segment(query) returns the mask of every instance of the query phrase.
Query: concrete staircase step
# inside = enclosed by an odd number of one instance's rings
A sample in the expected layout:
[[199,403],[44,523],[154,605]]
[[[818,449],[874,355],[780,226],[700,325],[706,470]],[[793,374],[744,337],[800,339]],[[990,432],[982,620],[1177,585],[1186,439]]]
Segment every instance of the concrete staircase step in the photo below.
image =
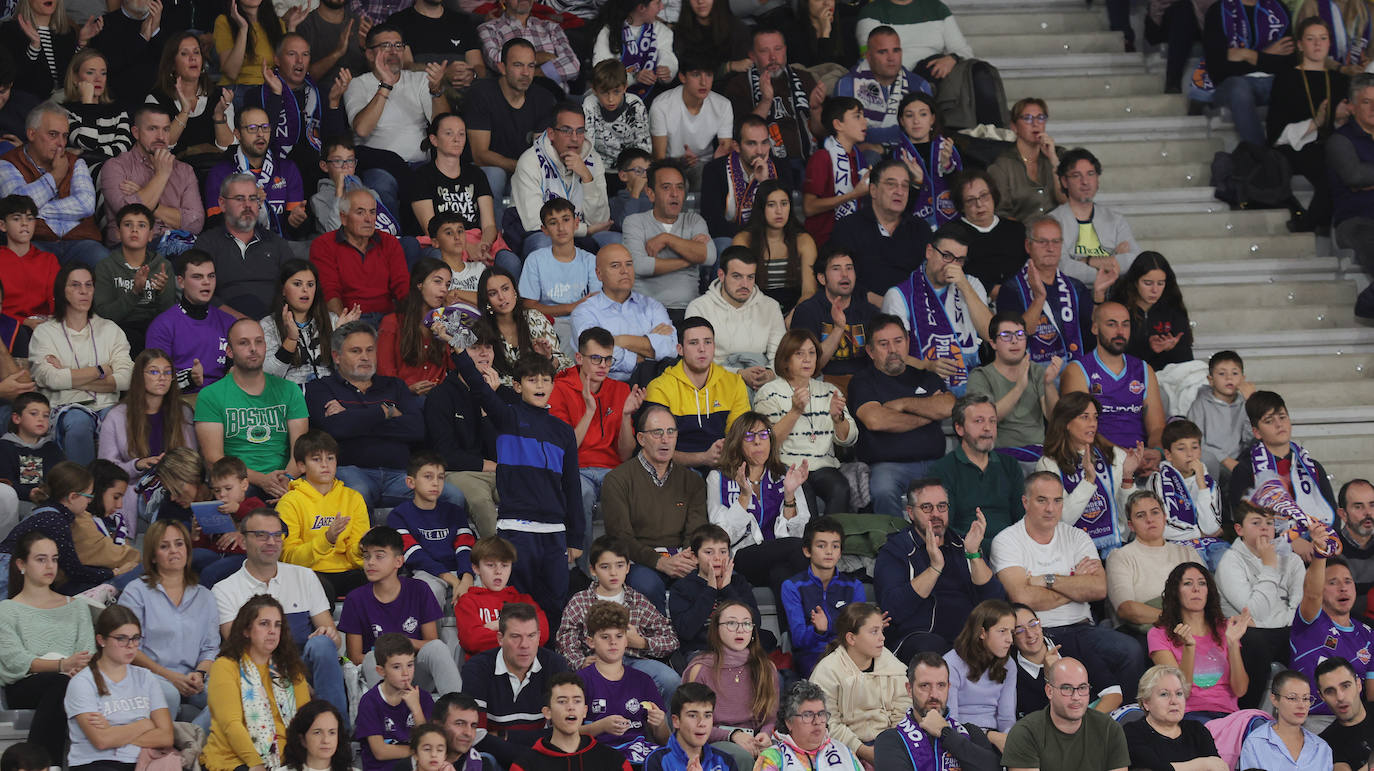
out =
[[[1053,76],[1074,77],[1111,74],[1138,74],[1146,71],[1141,54],[1113,53],[1087,53],[1064,51],[1061,43],[1058,56],[1024,56],[1006,55],[996,49],[990,49],[980,56],[994,65],[1005,79],[1033,76]],[[975,47],[975,55],[980,52]]]
[[1097,54],[1123,53],[1123,41],[1120,32],[1100,31],[1041,34],[1036,24],[1035,34],[1017,33],[1009,34],[977,35],[965,33],[966,38],[975,53],[982,52],[986,55],[996,52],[998,57],[1060,56],[1066,53]]
[[[1361,459],[1374,462],[1374,434],[1344,436],[1313,436],[1298,439],[1314,458],[1325,465],[1324,458],[1347,460]],[[1374,466],[1368,466],[1366,473],[1374,473]],[[1362,424],[1367,428],[1374,431],[1374,424]]]
[[1245,307],[1280,309],[1296,305],[1352,305],[1357,292],[1354,280],[1330,280],[1326,281],[1289,281],[1271,284],[1234,283],[1222,285],[1182,285],[1185,303],[1191,309]]
[[1332,430],[1349,430],[1362,432],[1366,431],[1367,421],[1373,408],[1368,405],[1347,406],[1299,409],[1290,413],[1296,436],[1304,436],[1310,433],[1316,435],[1325,435]]
[[[1327,330],[1316,336],[1309,329],[1268,329],[1261,327],[1235,327],[1228,329],[1209,328],[1198,331],[1194,351],[1198,359],[1204,359],[1219,350],[1228,349],[1237,351],[1247,357],[1253,354],[1304,356],[1329,354],[1350,355],[1356,353],[1374,352],[1374,328],[1358,326],[1346,326]],[[1345,310],[1345,314],[1351,314],[1352,310]]]
[[[1350,380],[1341,379],[1318,382],[1294,381],[1264,382],[1264,389],[1275,391],[1283,395],[1285,402],[1296,412],[1314,409],[1347,407],[1353,405],[1374,405],[1374,380]],[[1310,415],[1306,420],[1310,421]]]
[[1268,330],[1317,330],[1348,326],[1353,325],[1353,307],[1343,306],[1293,304],[1289,305],[1261,307],[1251,306],[1214,309],[1207,308],[1189,309],[1195,335],[1219,331],[1250,330],[1260,332]]
[[1368,479],[1371,475],[1371,468],[1374,468],[1374,458],[1367,457],[1352,460],[1334,459],[1329,461],[1318,458],[1326,470],[1332,484],[1333,491],[1338,489],[1349,480],[1356,479]]
[[[1210,176],[1209,162],[1203,161],[1167,162],[1174,159],[1161,159],[1160,163],[1136,165],[1132,164],[1110,164],[1098,157],[1103,164],[1103,176],[1101,182],[1101,195],[1125,191],[1156,190],[1170,188],[1197,188],[1211,198],[1214,190],[1207,186]],[[1059,144],[1065,148],[1082,146],[1077,144]],[[1097,155],[1095,148],[1089,147],[1093,152]]]
[[[1238,210],[1230,212],[1159,215],[1138,215],[1130,219],[1131,229],[1139,240],[1204,235],[1238,237],[1244,235],[1282,235],[1288,233],[1286,226],[1289,216],[1284,210],[1259,210],[1251,211]],[[1110,170],[1104,168],[1103,184],[1111,183],[1112,178],[1107,176]]]
[[[1302,391],[1313,383],[1374,378],[1374,351],[1343,353],[1339,355],[1332,353],[1302,355],[1252,355],[1244,350],[1238,351],[1244,359],[1247,380],[1262,388],[1270,388],[1271,383],[1298,383]],[[1335,418],[1339,416],[1324,414],[1323,418]],[[1359,419],[1371,419],[1373,412]]]
[[1139,117],[1174,117],[1187,109],[1182,96],[1147,92],[1135,95],[1118,93],[1107,95],[1101,94],[1089,97],[1062,98],[1051,101],[1051,108],[1056,127],[1061,126],[1061,121],[1076,120]]
[[1175,264],[1204,261],[1245,260],[1258,257],[1269,258],[1305,257],[1315,252],[1315,241],[1310,234],[1286,234],[1280,235],[1237,237],[1232,236],[1164,238],[1140,241],[1143,248],[1160,252]]
[[1203,213],[1223,212],[1229,210],[1225,203],[1215,200],[1211,187],[1167,187],[1151,190],[1104,192],[1097,197],[1097,202],[1115,209],[1120,213],[1129,217],[1142,214]]
[[1029,96],[1037,96],[1046,100],[1050,103],[1052,117],[1059,117],[1059,100],[1063,99],[1123,95],[1133,96],[1159,94],[1162,88],[1160,77],[1152,74],[1140,73],[1092,74],[1078,77],[1046,76],[1036,72],[1027,72],[1014,77],[1003,76],[1004,88],[1010,101]]
[[1220,140],[1201,136],[1189,138],[1150,138],[1123,140],[1107,137],[1089,137],[1064,129],[1053,119],[1050,123],[1051,133],[1060,147],[1084,146],[1091,150],[1104,165],[1103,174],[1103,187],[1110,187],[1110,179],[1117,175],[1116,166],[1155,166],[1178,163],[1209,163],[1216,152],[1223,148]]
[[1077,120],[1055,121],[1050,122],[1050,132],[1060,146],[1087,145],[1092,146],[1114,142],[1175,139],[1206,139],[1211,136],[1206,117],[1178,115],[1171,117],[1115,117]]
[[1186,293],[1190,287],[1221,286],[1236,284],[1264,284],[1284,286],[1291,282],[1301,281],[1328,282],[1341,269],[1341,260],[1335,257],[1295,257],[1291,258],[1266,258],[1239,260],[1206,261],[1175,264],[1175,271]]
[[1104,32],[1107,28],[1107,23],[1102,13],[1084,9],[1080,6],[1078,10],[1049,10],[1023,8],[995,14],[958,15],[959,28],[967,38],[996,35],[1060,35],[1066,33]]

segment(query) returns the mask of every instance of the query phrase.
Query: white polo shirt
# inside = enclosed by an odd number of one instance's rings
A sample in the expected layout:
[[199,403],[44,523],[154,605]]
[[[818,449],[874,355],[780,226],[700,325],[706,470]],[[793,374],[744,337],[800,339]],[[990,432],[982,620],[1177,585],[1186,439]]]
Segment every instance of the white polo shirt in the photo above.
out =
[[303,646],[312,630],[310,618],[320,613],[333,611],[318,577],[306,567],[278,562],[276,575],[266,583],[260,581],[248,572],[246,563],[237,572],[215,584],[212,590],[217,602],[221,624],[232,622],[242,607],[255,595],[264,594],[270,595],[283,605],[286,616],[285,620],[298,646]]

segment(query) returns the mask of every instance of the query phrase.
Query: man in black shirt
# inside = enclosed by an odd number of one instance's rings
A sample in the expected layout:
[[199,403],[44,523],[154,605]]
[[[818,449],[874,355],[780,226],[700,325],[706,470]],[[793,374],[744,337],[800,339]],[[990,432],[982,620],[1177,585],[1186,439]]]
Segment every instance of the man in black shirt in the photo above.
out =
[[446,83],[459,92],[465,91],[475,80],[487,74],[477,30],[469,18],[445,7],[441,0],[416,0],[415,4],[391,15],[386,22],[401,30],[414,62],[421,63],[447,60]]
[[841,376],[846,379],[867,365],[868,359],[865,344],[864,325],[879,313],[879,309],[864,296],[855,296],[856,276],[854,261],[850,253],[832,242],[822,249],[812,267],[821,290],[796,306],[792,312],[790,327],[811,330],[821,341],[818,365],[826,376]]
[[472,158],[486,175],[493,198],[494,212],[499,227],[502,222],[503,199],[509,192],[509,179],[514,174],[518,158],[552,122],[555,99],[547,89],[530,87],[538,70],[534,45],[522,38],[514,38],[503,44],[498,77],[483,78],[474,82],[467,96],[464,115]]
[[187,28],[190,22],[189,3],[178,6],[169,2],[166,9],[162,3],[153,3],[148,0],[124,0],[118,7],[104,14],[102,29],[88,44],[106,55],[108,82],[117,85],[113,92],[116,102],[129,113],[140,103],[156,79],[157,66],[165,38],[163,32],[175,34]]
[[1319,735],[1331,746],[1334,769],[1341,771],[1364,771],[1369,768],[1374,751],[1374,721],[1370,717],[1369,706],[1362,700],[1362,682],[1349,661],[1341,657],[1332,657],[1320,662],[1315,671],[1316,683],[1321,697],[1337,719]]
[[879,307],[887,290],[906,281],[911,274],[923,266],[926,245],[930,242],[931,232],[925,221],[912,216],[909,205],[910,173],[901,161],[890,159],[877,163],[871,171],[869,192],[872,206],[861,206],[857,212],[836,222],[830,242],[843,247],[854,257],[859,295]]

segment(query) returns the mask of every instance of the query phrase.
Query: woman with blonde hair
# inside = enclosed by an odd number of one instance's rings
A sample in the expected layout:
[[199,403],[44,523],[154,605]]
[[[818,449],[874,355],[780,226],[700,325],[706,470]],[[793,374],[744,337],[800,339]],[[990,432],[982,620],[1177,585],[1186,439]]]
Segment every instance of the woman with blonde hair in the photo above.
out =
[[16,69],[13,88],[32,95],[40,101],[47,100],[61,83],[72,57],[95,37],[103,27],[102,15],[96,14],[78,28],[67,14],[63,0],[17,0],[12,17],[0,24],[0,46],[11,53]]
[[207,707],[206,680],[220,643],[218,606],[211,590],[199,584],[190,560],[191,536],[185,525],[177,520],[161,519],[152,523],[144,535],[142,554],[143,568],[142,580],[131,582],[120,596],[119,604],[131,610],[142,627],[143,645],[132,662],[154,673],[172,717],[177,717],[182,706],[195,707],[197,712]]
[[1123,727],[1131,759],[1131,768],[1188,768],[1197,771],[1229,771],[1229,766],[1220,758],[1212,735],[1200,721],[1185,719],[1185,706],[1190,690],[1187,678],[1176,666],[1156,665],[1147,669],[1140,679],[1137,692],[1141,710],[1146,714],[1144,719],[1126,723]]
[[878,734],[902,721],[913,702],[907,687],[907,669],[884,645],[884,614],[876,604],[864,602],[846,605],[835,621],[835,638],[809,678],[825,692],[831,715],[828,725],[830,736],[846,746],[862,761],[871,765],[875,762],[873,744]]
[[129,149],[133,144],[130,117],[127,111],[115,103],[109,89],[107,58],[95,48],[86,48],[76,52],[66,70],[62,106],[69,112],[69,127],[68,146],[80,152],[93,178],[103,162]]

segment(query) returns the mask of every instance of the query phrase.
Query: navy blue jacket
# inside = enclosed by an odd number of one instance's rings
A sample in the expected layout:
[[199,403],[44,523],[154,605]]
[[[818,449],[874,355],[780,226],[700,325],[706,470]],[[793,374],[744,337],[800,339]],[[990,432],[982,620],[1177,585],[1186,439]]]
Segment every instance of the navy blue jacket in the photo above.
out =
[[669,617],[680,642],[680,649],[685,657],[708,647],[708,624],[710,615],[719,604],[727,600],[738,600],[749,606],[756,620],[759,616],[759,610],[753,594],[753,588],[739,572],[733,573],[729,584],[719,590],[709,586],[699,572],[694,572],[672,583],[668,599]]
[[[644,771],[686,771],[688,764],[687,756],[678,742],[675,731],[669,738],[667,745],[659,748],[649,755],[644,764]],[[702,750],[700,765],[702,771],[738,771],[732,758],[708,744]]]
[[500,519],[522,519],[540,523],[564,525],[568,544],[582,543],[585,527],[583,517],[577,443],[572,426],[552,416],[548,410],[534,407],[520,399],[508,401],[489,387],[466,352],[461,352],[455,359],[458,369],[497,430],[496,482]]
[[[421,402],[399,378],[374,374],[367,392],[360,391],[338,373],[308,382],[305,387],[305,399],[309,412],[311,426],[325,431],[336,439],[340,446],[338,465],[368,468],[406,469],[412,446],[421,443],[424,437],[424,425]],[[326,416],[325,404],[335,399],[346,409],[331,416]],[[383,403],[397,407],[402,414],[394,418],[387,418],[382,408]]]
[[[982,601],[990,599],[1006,599],[1005,591],[994,574],[985,585],[977,586],[973,583],[962,540],[954,531],[946,530],[941,550],[944,554],[945,566],[929,597],[920,598],[911,585],[911,580],[929,567],[929,557],[922,537],[911,527],[890,535],[875,559],[874,582],[878,605],[891,616],[892,623],[886,637],[894,645],[913,632],[935,633],[952,644],[974,607]],[[990,544],[985,541],[982,548],[987,549]]]
[[[844,606],[865,601],[865,592],[861,581],[837,572],[825,588],[809,566],[807,570],[784,581],[781,587],[781,601],[792,645],[795,669],[804,677],[808,676],[832,639],[836,619]],[[810,620],[811,609],[822,607],[828,621],[826,633],[818,632]]]
[[516,696],[509,677],[496,675],[497,657],[502,655],[501,648],[497,647],[471,657],[464,663],[461,674],[465,692],[477,701],[486,717],[486,728],[510,742],[528,747],[545,733],[545,721],[541,714],[547,682],[554,674],[570,671],[564,659],[555,652],[542,647],[536,652],[541,671],[527,675],[529,681]]
[[483,421],[481,407],[458,373],[452,370],[425,398],[424,417],[428,446],[443,457],[448,471],[481,471],[485,459],[496,460],[496,431],[491,421]]

